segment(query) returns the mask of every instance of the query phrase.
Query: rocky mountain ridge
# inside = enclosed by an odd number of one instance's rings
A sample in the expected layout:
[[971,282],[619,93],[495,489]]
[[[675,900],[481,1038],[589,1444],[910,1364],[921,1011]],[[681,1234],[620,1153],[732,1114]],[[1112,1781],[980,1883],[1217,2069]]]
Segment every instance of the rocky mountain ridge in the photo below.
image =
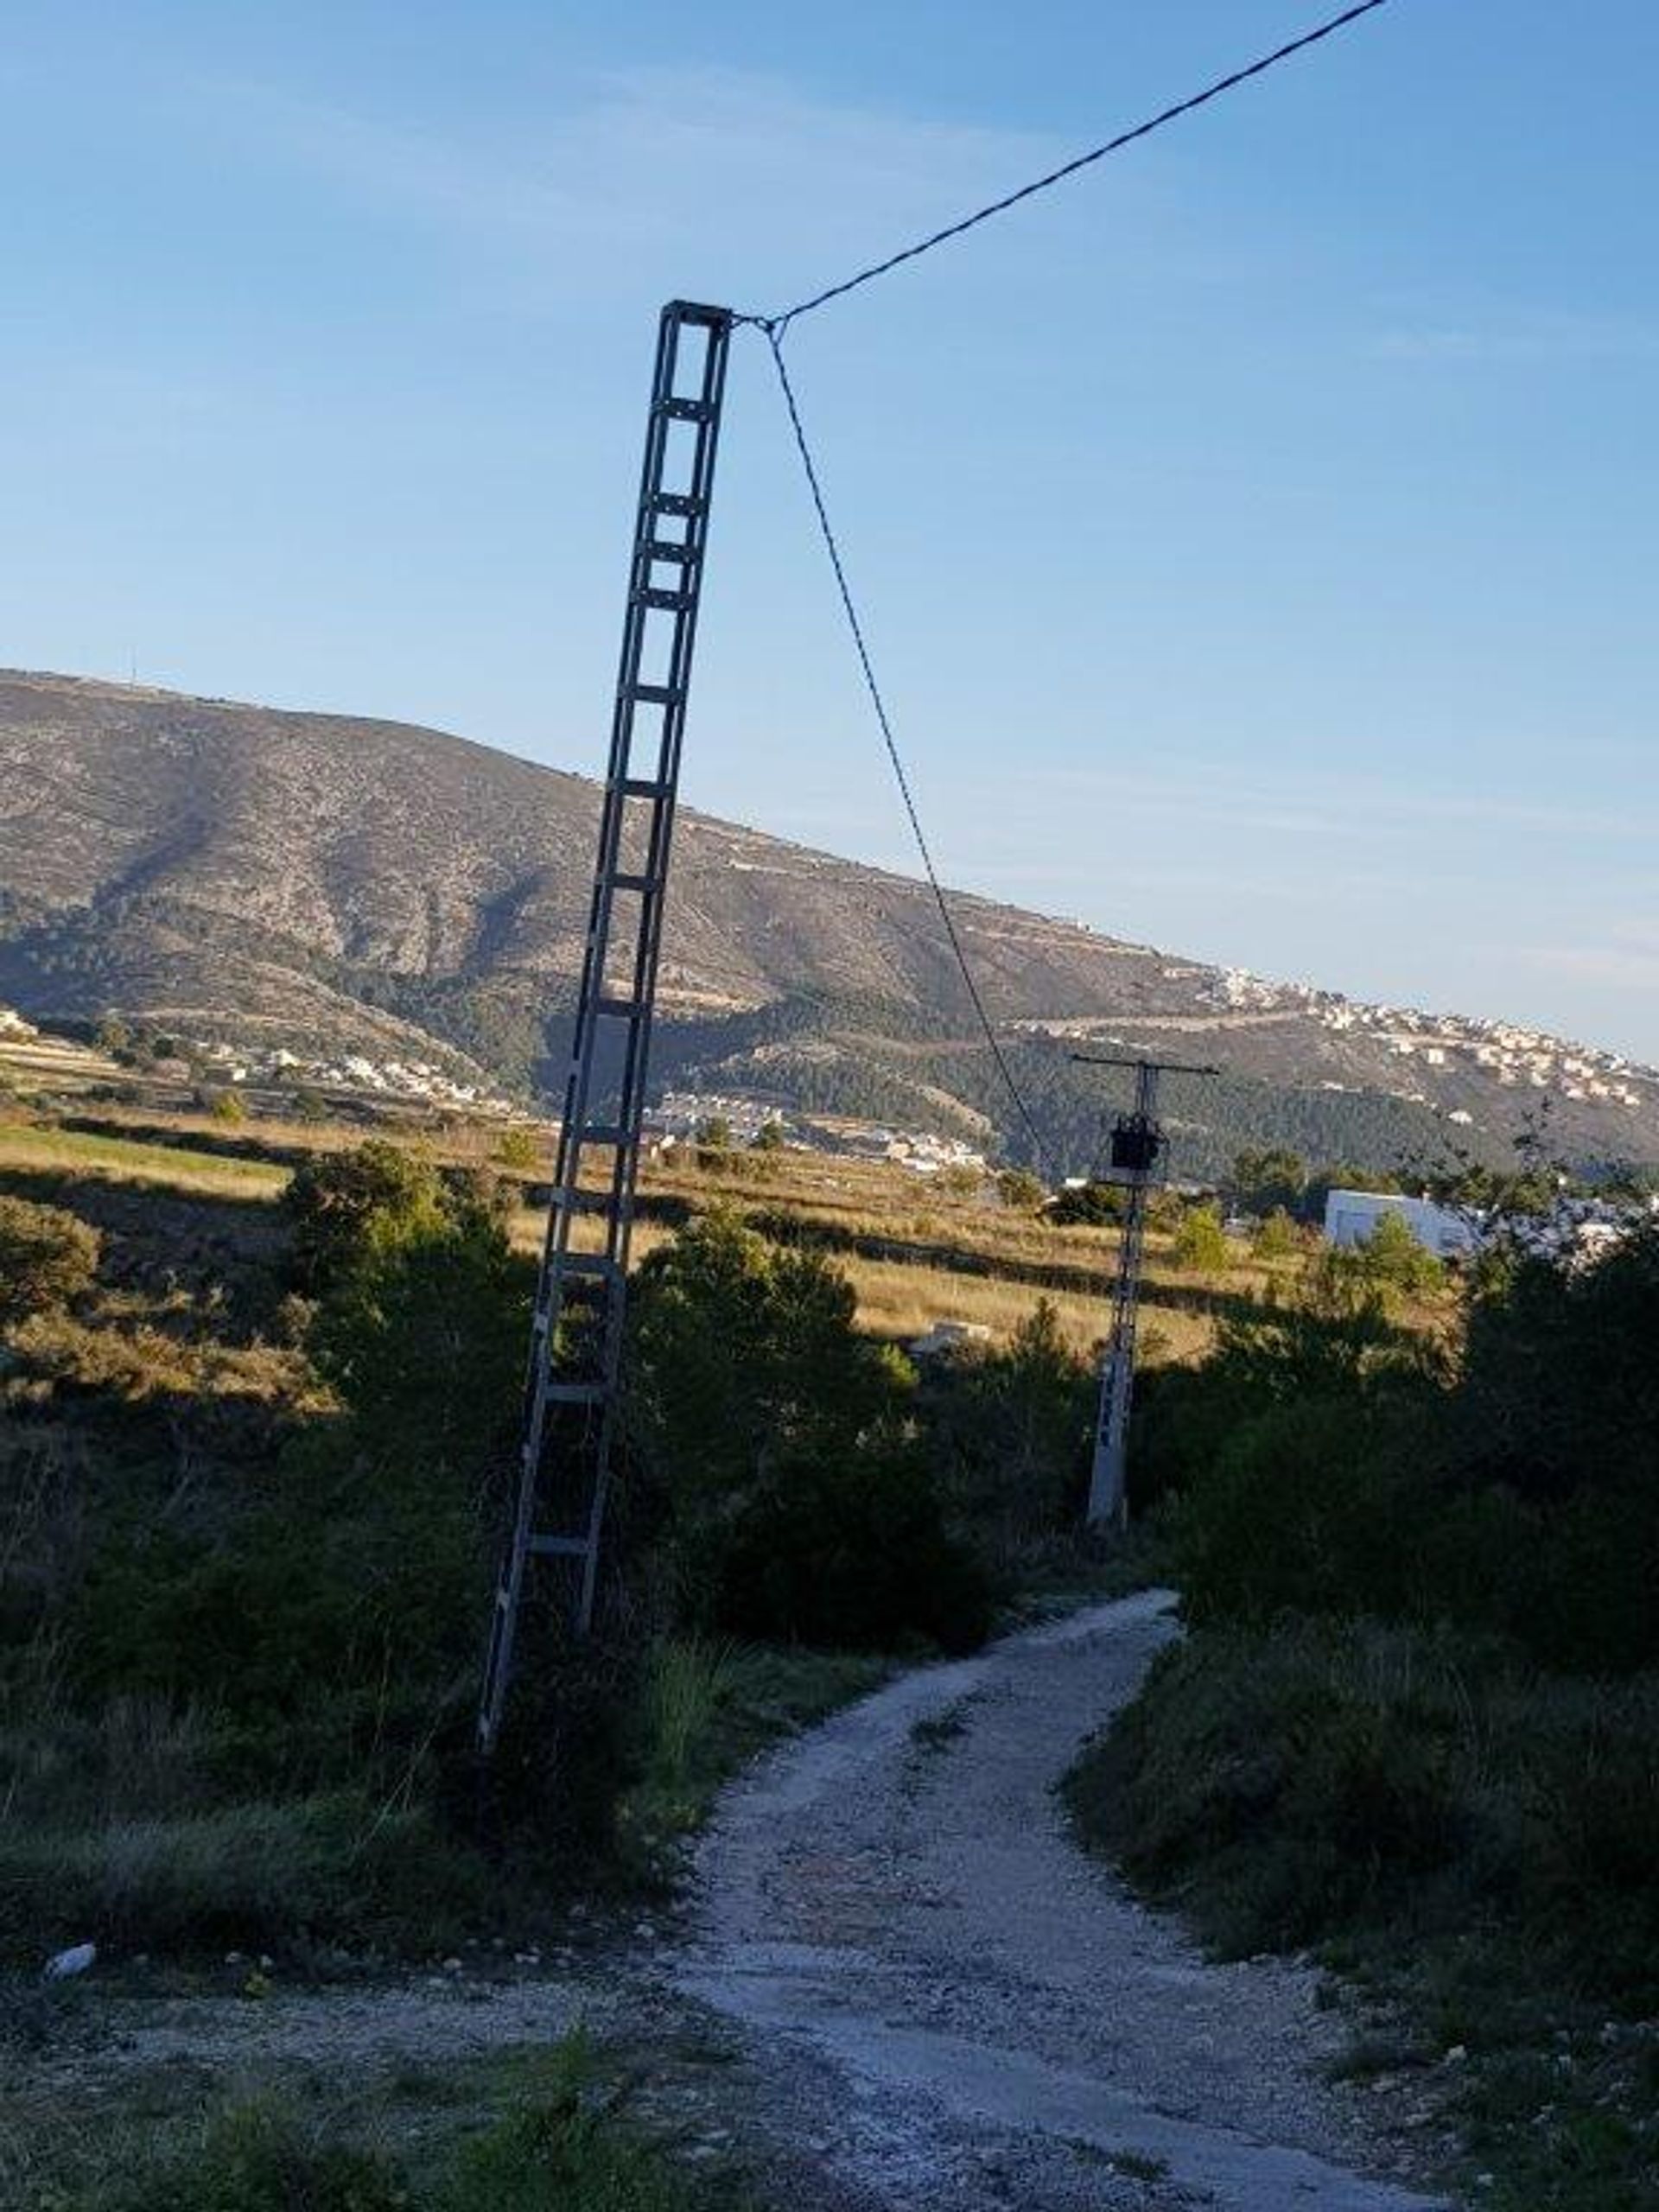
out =
[[[439,1056],[507,1082],[548,1082],[563,1051],[584,927],[599,793],[594,783],[432,730],[374,719],[288,712],[60,676],[0,673],[0,998],[35,1014],[92,1016],[110,1007],[200,1037],[404,1059]],[[1513,1025],[1360,1005],[1315,986],[1276,984],[968,894],[955,897],[957,922],[1006,1051],[1058,1149],[1085,1142],[1103,1094],[1070,1064],[1077,1039],[1217,1061],[1226,1080],[1171,1096],[1199,1152],[1274,1137],[1355,1161],[1450,1139],[1500,1149],[1529,1112],[1548,1100],[1555,1141],[1586,1158],[1659,1160],[1659,1072]],[[962,1128],[994,1121],[1015,1149],[1018,1120],[989,1063],[925,886],[683,810],[666,931],[656,1070],[664,1084],[692,1077],[794,1103]]]

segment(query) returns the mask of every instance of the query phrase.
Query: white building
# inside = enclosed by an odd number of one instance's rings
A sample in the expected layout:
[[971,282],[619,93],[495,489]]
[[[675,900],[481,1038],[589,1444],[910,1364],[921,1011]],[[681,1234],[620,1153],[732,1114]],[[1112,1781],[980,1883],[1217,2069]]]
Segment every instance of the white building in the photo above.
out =
[[1473,1250],[1477,1239],[1472,1226],[1465,1217],[1426,1198],[1333,1188],[1327,1196],[1324,1227],[1325,1238],[1336,1246],[1352,1248],[1367,1239],[1385,1214],[1396,1214],[1429,1252],[1440,1259]]

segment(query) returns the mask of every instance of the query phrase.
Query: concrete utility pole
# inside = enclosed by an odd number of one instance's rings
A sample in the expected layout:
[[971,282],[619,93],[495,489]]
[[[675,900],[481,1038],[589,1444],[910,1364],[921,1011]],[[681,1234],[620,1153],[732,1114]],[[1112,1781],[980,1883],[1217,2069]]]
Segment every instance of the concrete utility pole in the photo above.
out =
[[1159,1179],[1168,1142],[1156,1116],[1159,1079],[1166,1072],[1214,1077],[1216,1067],[1072,1054],[1073,1061],[1096,1066],[1129,1068],[1136,1074],[1134,1110],[1117,1119],[1112,1133],[1109,1166],[1103,1179],[1126,1190],[1127,1197],[1121,1230],[1111,1327],[1103,1362],[1100,1397],[1086,1520],[1089,1527],[1123,1529],[1127,1524],[1127,1447],[1147,1211],[1150,1190]]

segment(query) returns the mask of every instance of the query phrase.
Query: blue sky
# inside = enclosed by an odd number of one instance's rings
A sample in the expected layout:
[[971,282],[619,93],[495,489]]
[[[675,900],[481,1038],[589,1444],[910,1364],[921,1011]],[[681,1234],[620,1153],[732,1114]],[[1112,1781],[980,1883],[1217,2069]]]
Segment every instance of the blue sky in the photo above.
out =
[[[1659,797],[1655,626],[1658,12],[1636,0],[1396,0],[1338,41],[797,329],[791,359],[927,822],[950,880],[1177,950],[1376,996],[1528,1019],[1659,1060]],[[675,294],[762,309],[788,302],[1066,156],[1305,26],[1321,0],[837,7],[518,5],[13,3],[0,60],[9,275],[0,310],[0,442],[10,523],[0,551],[0,660],[430,722],[566,767],[601,760],[656,308]],[[906,835],[842,636],[762,346],[747,333],[734,360],[683,790],[688,801],[836,851],[908,868]]]

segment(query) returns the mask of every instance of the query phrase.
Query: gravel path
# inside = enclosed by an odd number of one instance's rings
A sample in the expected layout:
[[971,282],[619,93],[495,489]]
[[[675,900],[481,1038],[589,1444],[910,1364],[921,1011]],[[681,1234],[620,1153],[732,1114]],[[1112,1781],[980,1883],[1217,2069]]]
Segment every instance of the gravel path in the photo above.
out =
[[277,1990],[258,2004],[219,1998],[123,2000],[94,2009],[92,2046],[62,2045],[13,2070],[9,2093],[99,2095],[156,2069],[244,2082],[298,2066],[350,2077],[551,2040],[580,2020],[630,2054],[643,2082],[639,2103],[692,2158],[730,2158],[759,2179],[765,2201],[810,2212],[1437,2212],[1433,2202],[1393,2178],[1375,2132],[1376,2101],[1320,2076],[1346,2040],[1340,2018],[1317,2008],[1313,1973],[1281,1961],[1208,1965],[1168,1919],[1149,1915],[1066,1837],[1052,1789],[1081,1742],[1133,1695],[1154,1656],[1174,1634],[1166,1597],[1154,1592],[1007,1639],[973,1660],[917,1670],[786,1746],[728,1791],[697,1853],[688,1933],[675,1940],[640,1923],[626,1946],[559,1951],[505,1975],[475,1964],[372,1989]]
[[695,1937],[675,1974],[681,1990],[747,2031],[760,2101],[796,2111],[795,2140],[810,2137],[823,2170],[861,2205],[973,2212],[983,2208],[1217,2208],[1218,2212],[1426,2212],[1432,2200],[1382,2175],[1357,2092],[1327,2085],[1318,2069],[1344,2046],[1341,2022],[1315,2006],[1313,1973],[1281,1961],[1208,1965],[1168,1920],[1149,1915],[1066,1837],[1052,1789],[1083,1740],[1133,1694],[1154,1655],[1173,1634],[1167,1597],[1154,1592],[1014,1637],[974,1660],[910,1675],[784,1750],[728,1794],[699,1852]]

